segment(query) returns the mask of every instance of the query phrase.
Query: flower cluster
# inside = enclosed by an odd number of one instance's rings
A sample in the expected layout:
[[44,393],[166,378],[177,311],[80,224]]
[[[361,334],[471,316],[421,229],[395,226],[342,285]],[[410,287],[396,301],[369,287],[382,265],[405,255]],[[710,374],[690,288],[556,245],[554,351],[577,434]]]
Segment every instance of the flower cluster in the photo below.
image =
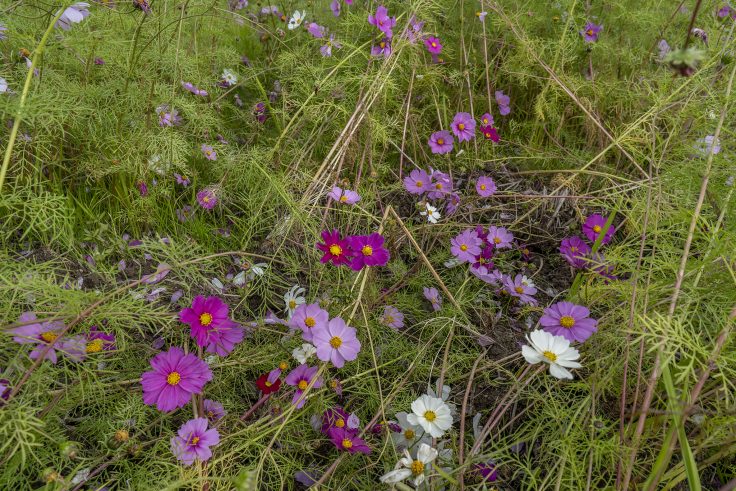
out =
[[324,263],[331,263],[337,266],[346,265],[357,272],[365,267],[385,266],[390,258],[390,254],[384,245],[384,237],[376,232],[369,235],[353,235],[342,238],[337,230],[330,231],[326,230],[321,233],[323,243],[317,243],[316,247],[324,253],[320,261]]
[[360,429],[360,422],[358,418],[355,414],[349,414],[342,408],[337,406],[323,412],[321,419],[321,433],[328,437],[333,444],[338,450],[345,451],[352,454],[357,453],[370,454],[371,450],[367,445],[365,441],[359,437]]
[[[604,255],[600,252],[593,253],[591,246],[578,236],[571,236],[562,240],[559,250],[564,259],[575,269],[589,269],[609,279],[616,279],[612,274],[612,267],[606,265]],[[594,243],[599,240],[601,246],[610,243],[615,232],[615,228],[612,224],[606,228],[607,219],[599,214],[593,214],[587,218],[582,227],[583,233],[590,242]]]
[[230,319],[228,313],[230,308],[218,297],[210,297],[196,296],[193,301],[191,306],[180,311],[179,317],[181,322],[190,325],[190,337],[195,340],[198,346],[205,347],[208,353],[214,353],[220,356],[226,356],[233,350],[235,346],[243,340],[244,332],[239,324]]

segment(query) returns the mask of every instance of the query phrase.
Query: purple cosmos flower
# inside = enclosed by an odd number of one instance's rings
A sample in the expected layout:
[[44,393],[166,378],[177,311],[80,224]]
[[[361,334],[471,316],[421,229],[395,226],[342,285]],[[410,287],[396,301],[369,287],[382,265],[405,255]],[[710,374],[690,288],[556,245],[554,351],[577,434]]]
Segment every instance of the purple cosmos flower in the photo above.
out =
[[201,207],[207,209],[211,209],[215,207],[218,201],[215,191],[211,188],[205,188],[197,193],[197,200]]
[[7,31],[7,27],[4,25],[0,23],[0,41],[6,40],[8,39],[6,34],[4,33]]
[[207,160],[213,161],[217,160],[217,154],[216,152],[211,145],[202,144],[201,149],[202,153],[203,153]]
[[329,315],[327,311],[321,309],[318,303],[302,304],[296,307],[292,316],[288,323],[289,327],[293,329],[300,329],[302,332],[302,338],[306,341],[311,342],[315,330],[327,327],[329,319]]
[[[472,267],[475,268],[485,267],[489,270],[493,269],[495,266],[492,260],[493,254],[493,247],[489,244],[485,243],[485,244],[480,253],[474,257]],[[478,239],[482,241],[484,239]]]
[[331,361],[336,368],[340,368],[344,366],[345,361],[351,361],[356,359],[361,347],[361,344],[356,335],[356,331],[353,327],[347,326],[344,320],[338,316],[329,321],[327,327],[317,328],[313,331],[313,336],[312,341],[317,349],[316,356],[323,361]]
[[451,152],[453,149],[454,139],[448,130],[443,130],[433,133],[430,137],[428,143],[433,154],[445,154]]
[[580,35],[583,36],[585,42],[590,43],[597,42],[598,40],[599,33],[602,29],[602,25],[598,25],[592,22],[588,22],[585,26],[583,30],[579,31]]
[[[54,342],[65,328],[63,323],[56,321],[46,322],[33,323],[25,325],[9,330],[9,333],[14,334],[13,341],[19,344],[35,344],[34,348],[29,355],[31,359],[36,360],[50,343]],[[54,365],[57,361],[57,354],[53,345],[44,356],[44,360],[48,360]],[[19,322],[28,322],[36,320],[37,316],[32,312],[23,312],[19,318]]]
[[480,120],[481,126],[493,126],[494,122],[494,120],[493,116],[489,113],[485,113],[481,116]]
[[488,461],[490,462],[475,464],[473,467],[473,472],[481,481],[486,482],[493,482],[497,480],[497,472],[495,464],[493,461]]
[[0,379],[0,399],[7,400],[8,400],[11,389],[10,381],[6,379]]
[[226,412],[222,404],[216,401],[209,399],[205,399],[203,403],[204,413],[207,419],[211,422],[215,422],[219,420],[225,416]]
[[144,197],[148,195],[148,187],[146,182],[142,180],[137,182],[137,186],[141,197]]
[[368,19],[369,23],[379,28],[389,40],[393,36],[392,29],[396,23],[396,17],[389,17],[387,8],[383,6],[379,6],[376,11],[376,15],[369,14]]
[[492,262],[485,265],[481,265],[477,267],[475,265],[471,266],[469,270],[475,276],[486,283],[496,286],[500,284],[503,279],[504,275],[497,269],[492,269],[496,266]]
[[447,215],[451,215],[455,213],[460,203],[460,195],[456,192],[451,192],[449,195],[447,204],[446,205],[445,211]]
[[193,94],[199,96],[203,97],[207,97],[208,96],[208,92],[206,90],[200,89],[193,84],[189,82],[187,82],[181,81],[181,84],[184,89]]
[[428,197],[431,199],[437,199],[444,198],[447,194],[452,192],[453,189],[452,182],[449,175],[437,170],[432,170],[431,175],[432,182],[430,186]]
[[312,35],[313,37],[317,38],[321,38],[325,36],[326,31],[325,27],[321,26],[313,22],[309,24],[308,23],[307,29],[308,33]]
[[412,194],[418,194],[420,195],[426,192],[430,189],[431,183],[430,177],[428,173],[422,169],[415,169],[410,172],[409,176],[406,176],[403,181],[405,189]]
[[442,306],[442,298],[439,293],[437,289],[433,287],[430,288],[424,287],[423,290],[424,297],[431,302],[434,311],[440,310]]
[[521,303],[527,305],[537,305],[537,300],[533,296],[538,292],[534,284],[525,276],[521,274],[517,274],[513,279],[509,276],[505,276],[502,281],[503,286],[505,291],[512,296],[518,298]]
[[589,317],[590,311],[586,307],[569,302],[564,301],[556,303],[545,309],[540,321],[544,330],[554,335],[561,336],[572,342],[573,341],[583,342],[590,337],[593,333],[597,331],[597,320]]
[[455,116],[451,124],[451,128],[453,132],[458,138],[459,141],[469,141],[474,138],[476,124],[470,113],[464,112],[458,112]]
[[86,339],[85,351],[87,354],[94,353],[98,353],[104,351],[111,351],[116,349],[115,343],[116,339],[115,335],[100,331],[96,326],[92,326],[87,334]]
[[321,419],[322,424],[320,429],[321,433],[328,435],[331,428],[344,428],[354,434],[358,433],[360,421],[354,414],[347,413],[342,407],[336,406],[323,412]]
[[587,262],[586,256],[590,253],[591,249],[586,242],[584,242],[579,236],[564,238],[559,249],[560,252],[568,263],[575,268],[582,269],[586,266]]
[[337,17],[340,15],[341,9],[341,5],[339,0],[333,0],[330,4],[330,8],[334,16]]
[[514,239],[513,234],[506,229],[502,227],[490,226],[488,230],[487,241],[497,249],[504,248],[511,248],[513,239]]
[[[602,232],[608,219],[598,214],[593,214],[587,218],[583,226],[583,231],[587,238],[592,242],[594,242]],[[615,231],[615,227],[611,224],[607,230],[606,228],[605,235],[601,241],[602,246],[609,243]]]
[[385,305],[383,314],[379,319],[380,323],[386,326],[397,330],[404,327],[404,314],[399,311],[395,306]]
[[340,450],[346,451],[352,454],[356,453],[371,454],[371,449],[367,446],[365,441],[361,439],[353,432],[344,428],[332,428],[329,432],[330,441]]
[[55,28],[60,28],[64,30],[71,30],[72,24],[81,22],[90,15],[89,9],[89,3],[84,2],[80,2],[72,5],[64,10],[62,14],[55,24]]
[[378,56],[389,57],[391,53],[391,42],[389,38],[384,38],[376,45],[372,46],[371,51],[371,55]]
[[176,180],[177,184],[179,184],[185,187],[187,187],[191,182],[190,178],[188,176],[175,173],[174,176]]
[[176,109],[170,108],[167,104],[163,104],[156,108],[156,112],[159,117],[159,125],[162,127],[169,127],[178,126],[182,124],[182,118]]
[[319,260],[323,263],[330,262],[337,266],[350,264],[353,253],[346,240],[341,238],[339,233],[336,229],[331,232],[326,230],[321,233],[323,243],[317,243],[315,247],[324,252],[324,256]]
[[335,35],[331,34],[329,40],[320,48],[320,52],[322,56],[327,57],[332,56],[332,48],[339,49],[343,46],[340,43],[334,40],[334,36]]
[[706,157],[712,152],[714,155],[719,153],[721,149],[720,142],[715,140],[714,135],[707,135],[706,137],[698,139],[695,145],[694,144],[695,148],[701,156]]
[[219,298],[214,296],[206,297],[197,295],[192,302],[191,307],[182,309],[179,314],[180,321],[190,325],[190,337],[195,340],[198,346],[202,347],[207,346],[207,353],[215,353],[221,356],[225,356],[233,350],[235,345],[242,341],[244,332],[238,323],[229,318],[229,306]]
[[510,107],[510,98],[501,91],[495,91],[495,97],[496,101],[499,107],[499,113],[504,116],[509,114],[511,112]]
[[480,12],[476,12],[476,17],[481,21],[479,22],[484,22],[485,18],[487,15],[487,11],[478,11]]
[[496,143],[500,141],[500,137],[496,128],[491,126],[481,126],[480,130],[486,140],[490,140]]
[[220,438],[217,429],[208,429],[208,418],[198,418],[187,421],[178,431],[178,436],[171,437],[171,449],[176,458],[184,463],[185,467],[191,465],[195,460],[206,461],[212,456],[212,452],[209,447],[219,444]]
[[480,255],[481,251],[481,246],[483,242],[478,236],[475,230],[465,230],[451,240],[451,253],[461,262],[474,262],[476,256]]
[[432,36],[428,36],[425,40],[425,45],[430,53],[435,55],[439,55],[442,49],[442,45],[439,38]]
[[266,106],[264,102],[259,102],[255,104],[253,110],[253,114],[255,115],[257,122],[262,124],[266,121],[267,117],[266,110]]
[[186,205],[180,209],[177,209],[176,212],[178,220],[183,223],[190,219],[192,214],[192,208],[190,205]]
[[476,190],[478,194],[482,197],[488,197],[492,195],[497,191],[497,187],[495,183],[492,178],[485,176],[480,176],[476,182]]
[[384,237],[380,234],[374,232],[369,235],[365,235],[351,236],[346,239],[349,246],[353,252],[354,256],[350,264],[351,269],[358,271],[364,267],[379,266],[385,266],[390,258],[390,253],[384,246]]
[[361,197],[357,192],[345,189],[344,190],[338,186],[334,186],[330,193],[327,193],[329,197],[338,202],[344,204],[352,205],[360,201]]
[[164,412],[168,412],[185,405],[190,401],[193,394],[199,394],[206,383],[212,379],[212,373],[206,363],[191,353],[185,355],[182,349],[178,347],[172,347],[166,352],[159,353],[149,361],[154,370],[142,373],[141,380],[143,391],[143,402],[148,405],[156,405],[157,409]]
[[417,40],[421,37],[424,24],[424,22],[418,20],[413,14],[409,21],[409,26],[406,32],[407,37],[410,43],[415,44]]
[[[301,364],[289,373],[284,380],[286,384],[296,387],[295,393],[292,399],[292,404],[295,404],[297,408],[303,407],[306,401],[303,397],[301,401],[299,400],[303,393],[315,377],[318,370],[318,366],[310,367],[305,364]],[[318,388],[322,386],[323,381],[320,377],[314,381],[313,387]]]

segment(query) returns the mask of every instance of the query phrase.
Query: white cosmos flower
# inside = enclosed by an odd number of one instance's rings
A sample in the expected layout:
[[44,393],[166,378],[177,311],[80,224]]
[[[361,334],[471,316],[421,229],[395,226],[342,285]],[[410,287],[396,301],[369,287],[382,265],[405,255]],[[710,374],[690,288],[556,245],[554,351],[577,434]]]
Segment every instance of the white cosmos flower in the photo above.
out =
[[420,212],[420,215],[427,217],[428,222],[432,223],[436,223],[441,217],[440,213],[437,210],[437,208],[428,203],[425,203],[425,207],[423,211]]
[[0,77],[0,93],[3,93],[8,92],[8,84],[5,78]]
[[429,468],[438,455],[437,451],[425,443],[421,443],[416,454],[416,459],[412,458],[408,450],[404,450],[404,457],[399,460],[394,470],[384,475],[380,479],[381,483],[394,484],[402,481],[408,478],[412,477],[412,481],[415,486],[419,486],[424,482],[426,473]]
[[300,26],[304,20],[306,15],[306,11],[299,12],[301,11],[296,10],[293,14],[289,21],[287,26],[289,30],[293,30]]
[[408,414],[405,412],[399,412],[395,415],[402,432],[391,433],[394,443],[399,450],[413,447],[417,443],[431,443],[431,436],[419,425],[412,424],[407,420]]
[[238,79],[235,73],[228,69],[224,69],[221,77],[223,82],[229,86],[235,85],[237,83]]
[[575,361],[579,359],[580,355],[577,349],[571,347],[569,341],[562,336],[556,336],[545,331],[541,330],[535,330],[526,337],[532,346],[523,345],[522,350],[522,354],[528,363],[535,364],[542,362],[550,364],[550,374],[559,379],[573,379],[572,373],[566,368],[581,368],[581,364]]
[[304,343],[299,347],[295,348],[292,352],[292,356],[301,364],[303,364],[316,353],[316,349],[313,345],[308,343]]
[[424,394],[419,398],[412,402],[411,406],[413,413],[407,416],[408,422],[414,425],[419,425],[434,438],[440,437],[451,427],[453,420],[449,406],[441,399]]
[[296,307],[307,302],[303,294],[305,293],[305,288],[299,286],[299,285],[295,285],[283,296],[286,307],[287,313],[287,319],[290,319]]
[[531,288],[535,288],[536,286],[531,279],[524,275],[523,274],[521,281],[522,284],[526,286]]

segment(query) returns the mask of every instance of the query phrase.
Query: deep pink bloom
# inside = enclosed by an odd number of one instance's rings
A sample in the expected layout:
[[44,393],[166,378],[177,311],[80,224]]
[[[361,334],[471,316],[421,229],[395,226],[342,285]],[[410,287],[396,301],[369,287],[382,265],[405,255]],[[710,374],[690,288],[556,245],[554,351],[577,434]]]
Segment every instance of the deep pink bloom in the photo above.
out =
[[540,321],[545,331],[555,335],[563,336],[568,340],[582,342],[589,338],[593,333],[597,331],[597,320],[590,318],[590,311],[586,307],[569,302],[565,301],[556,303],[545,309]]
[[485,243],[485,244],[480,253],[474,257],[472,268],[479,268],[485,266],[489,270],[493,269],[495,266],[492,260],[493,254],[493,247],[489,244]]
[[214,422],[219,420],[225,416],[226,412],[222,404],[216,401],[209,399],[205,399],[203,403],[204,414],[210,422]]
[[320,308],[318,303],[302,304],[296,307],[292,316],[288,323],[289,327],[293,329],[298,329],[302,331],[302,338],[306,341],[311,342],[315,330],[321,328],[327,327],[329,319],[329,315],[327,311]]
[[502,227],[490,226],[488,232],[487,241],[496,248],[511,248],[513,239],[513,234],[506,229]]
[[403,181],[404,186],[409,193],[414,194],[422,194],[428,191],[430,188],[431,183],[429,174],[422,169],[415,169],[410,172],[409,176],[406,176]]
[[201,207],[207,209],[211,209],[215,207],[218,201],[215,191],[211,188],[205,188],[197,193],[197,200]]
[[211,145],[202,144],[201,149],[201,150],[204,155],[208,160],[213,161],[217,160],[217,154],[216,152]]
[[351,205],[357,203],[361,199],[360,195],[356,192],[351,190],[343,189],[337,186],[334,186],[328,196],[339,203]]
[[589,43],[596,42],[598,39],[599,34],[603,27],[592,22],[588,22],[583,29],[579,33],[584,38],[585,42]]
[[383,6],[379,6],[376,11],[376,15],[369,14],[368,19],[369,23],[377,27],[385,34],[387,38],[391,38],[393,36],[392,29],[396,23],[396,17],[389,17],[387,8]]
[[482,176],[477,179],[476,184],[476,190],[478,194],[482,197],[488,197],[492,195],[497,191],[497,187],[495,183],[492,178],[486,176]]
[[336,368],[340,368],[344,365],[345,361],[352,361],[356,359],[361,347],[361,344],[356,335],[356,331],[353,327],[347,326],[344,320],[338,316],[329,321],[328,326],[314,330],[312,341],[317,349],[316,356],[323,361],[331,361]]
[[509,114],[511,112],[510,107],[510,98],[501,91],[495,91],[495,97],[496,101],[499,107],[499,113],[504,116]]
[[348,413],[341,407],[337,406],[324,411],[321,418],[322,423],[321,430],[323,434],[328,435],[331,428],[343,428],[352,433],[353,434],[357,434],[359,430],[359,419],[353,414]]
[[465,230],[451,240],[451,253],[461,262],[473,262],[477,256],[481,253],[481,246],[483,242],[478,236],[475,230]]
[[424,287],[423,290],[424,297],[431,302],[434,311],[440,310],[442,306],[442,298],[439,293],[437,289],[433,287],[430,288]]
[[383,314],[379,320],[382,324],[394,329],[399,329],[404,327],[404,314],[399,311],[395,306],[385,305]]
[[500,141],[500,137],[496,128],[492,126],[481,126],[480,130],[486,140],[490,140],[496,143]]
[[568,263],[575,268],[581,269],[585,267],[587,263],[586,256],[591,250],[590,246],[579,237],[576,236],[564,238],[559,249],[560,252]]
[[335,446],[340,450],[346,451],[352,454],[356,453],[371,454],[371,449],[366,444],[366,442],[350,431],[344,428],[332,428],[329,432],[330,439]]
[[[14,335],[13,341],[19,344],[35,344],[34,348],[29,355],[31,359],[36,360],[50,343],[54,342],[65,328],[64,324],[57,321],[47,322],[32,323],[9,330],[8,332]],[[48,360],[54,365],[57,361],[57,355],[55,347],[51,347],[43,359]],[[37,319],[35,313],[31,312],[23,312],[19,318],[19,322],[29,322]]]
[[469,112],[458,112],[455,116],[451,124],[451,128],[453,132],[458,138],[459,141],[469,141],[475,137],[475,131],[476,123]]
[[511,276],[504,276],[502,282],[505,291],[512,296],[518,298],[522,304],[535,305],[537,304],[537,300],[533,297],[537,292],[537,290],[533,283],[525,276],[518,274],[512,279]]
[[442,45],[439,38],[432,36],[428,36],[425,40],[425,45],[430,53],[437,55],[441,53]]
[[[318,370],[318,366],[310,367],[305,364],[301,364],[289,373],[284,380],[286,384],[296,387],[295,393],[292,399],[292,404],[295,404],[297,408],[303,407],[306,401],[306,399],[299,400],[301,396],[315,377]],[[318,388],[322,386],[323,382],[322,378],[317,378],[312,387],[314,388]]]
[[452,181],[449,175],[440,171],[433,170],[430,176],[432,180],[429,191],[428,197],[431,199],[440,199],[445,197],[450,193],[452,193],[453,189]]
[[178,436],[171,437],[171,449],[176,458],[181,461],[187,466],[191,465],[195,460],[206,461],[212,456],[212,452],[209,447],[216,445],[220,442],[219,432],[213,428],[208,430],[208,418],[197,418],[187,421],[178,431]]
[[[594,214],[588,217],[583,225],[583,231],[588,239],[593,243],[604,230],[607,219],[598,214]],[[605,235],[601,241],[602,246],[609,243],[615,231],[615,227],[611,224],[608,229],[605,230]]]
[[191,327],[190,335],[200,347],[207,347],[207,352],[225,356],[231,352],[236,344],[242,341],[244,334],[243,330],[238,323],[229,318],[229,306],[219,298],[214,296],[208,297],[196,296],[193,301],[191,307],[185,308],[180,311],[180,321],[187,324]]
[[429,137],[428,143],[433,154],[445,154],[451,152],[454,144],[454,139],[448,130],[443,130],[434,133]]
[[172,347],[166,352],[159,353],[149,361],[154,370],[142,373],[141,380],[143,391],[143,402],[148,405],[155,405],[160,411],[168,412],[185,405],[190,401],[193,394],[199,394],[206,383],[212,379],[212,373],[206,363],[191,353],[185,355],[182,349],[178,347]]
[[385,266],[390,258],[389,252],[384,246],[384,237],[380,234],[374,232],[369,235],[365,235],[351,236],[346,239],[349,246],[352,251],[354,256],[349,266],[354,270],[358,271],[367,266]]
[[480,121],[480,126],[493,126],[494,122],[494,120],[493,116],[489,113],[485,113],[481,116]]
[[320,261],[323,263],[331,262],[336,266],[349,264],[351,262],[352,252],[346,240],[340,238],[339,232],[336,229],[331,232],[326,230],[321,233],[323,243],[317,243],[315,247],[324,252],[324,254]]
[[488,461],[490,462],[475,464],[473,467],[473,473],[478,476],[479,479],[484,482],[493,482],[497,480],[497,472],[495,464],[493,461]]

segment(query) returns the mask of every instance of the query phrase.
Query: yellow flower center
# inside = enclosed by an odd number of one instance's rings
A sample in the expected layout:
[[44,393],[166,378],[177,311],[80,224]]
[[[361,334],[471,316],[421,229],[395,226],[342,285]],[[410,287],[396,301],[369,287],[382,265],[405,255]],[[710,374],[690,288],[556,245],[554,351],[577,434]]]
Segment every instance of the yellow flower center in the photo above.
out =
[[339,201],[344,202],[346,202],[348,200],[347,196],[343,195],[342,195],[339,200]]
[[596,225],[592,227],[594,232],[599,233],[600,233],[602,229],[599,225]]
[[286,370],[288,368],[288,364],[287,363],[282,361],[282,362],[279,363],[279,368],[282,370]]
[[589,36],[593,36],[594,34],[593,30],[591,29],[590,29],[586,31],[586,34]]
[[54,332],[48,331],[41,334],[41,338],[45,341],[49,343],[53,342],[54,341],[58,338],[58,335]]
[[336,336],[335,336],[331,338],[330,343],[331,346],[336,349],[340,347],[343,343],[342,339],[340,337]]
[[386,317],[385,315],[385,322],[386,324],[390,324],[394,323],[395,320],[394,319],[391,315],[387,315]]
[[204,312],[199,317],[199,322],[204,326],[208,326],[212,323],[213,319],[212,315],[210,313]]
[[434,49],[435,48],[437,47],[437,43],[436,42],[432,42],[431,45]]
[[175,371],[170,373],[167,377],[167,383],[170,385],[174,386],[178,384],[181,380],[181,375],[177,372]]
[[289,309],[295,309],[296,307],[296,300],[292,299],[288,302]]
[[311,328],[315,326],[316,325],[316,321],[315,320],[313,317],[306,317],[304,321],[304,324],[309,328]]
[[182,175],[181,178],[184,182],[185,181],[189,180],[187,176],[186,175]]
[[330,386],[332,389],[336,389],[338,385],[338,381],[335,379],[334,379],[330,381]]
[[486,188],[487,188],[485,184],[482,184],[479,186],[481,190],[486,190]]
[[424,184],[420,181],[417,181],[416,184],[417,187],[422,187],[423,185]]
[[129,433],[126,429],[121,429],[116,431],[114,437],[116,441],[120,442],[124,442],[128,440],[129,438]]
[[267,380],[266,381],[264,385],[267,387],[269,387],[273,385],[272,383]]
[[191,440],[191,445],[195,445],[200,441],[200,437],[194,436]]
[[482,16],[481,15],[481,12],[477,11],[475,15],[478,17]]
[[437,141],[437,142],[439,145],[443,145],[444,143],[444,139],[440,138]]
[[570,249],[570,251],[574,253],[575,252],[577,252],[578,248],[574,246],[573,245]]
[[467,251],[468,247],[466,244],[462,244],[460,247],[461,250],[463,251]]
[[382,42],[379,43],[380,48],[384,49],[386,45],[386,43],[382,41]]
[[345,426],[345,422],[342,418],[338,418],[335,423],[335,427],[341,428]]
[[565,328],[569,329],[573,327],[575,324],[575,319],[571,316],[562,316],[560,319],[560,325]]
[[487,125],[489,122],[488,118],[483,118],[483,121],[484,125]]
[[443,189],[443,187],[442,183],[436,183],[435,187],[438,191],[439,190]]
[[503,240],[499,237],[494,237],[493,240],[494,243],[497,244],[501,243],[502,241]]
[[329,252],[334,256],[338,256],[342,254],[342,249],[339,245],[335,244],[334,244],[329,247]]
[[208,203],[209,203],[211,199],[210,198],[209,196],[204,196],[203,198],[203,202]]
[[85,351],[88,353],[96,353],[101,352],[104,346],[103,340],[98,338],[92,341],[86,345],[86,347]]
[[424,471],[424,463],[418,460],[414,460],[411,465],[410,468],[413,475],[416,476],[421,475]]
[[465,129],[465,125],[463,123],[459,123],[461,124],[458,124],[458,129],[461,131]]
[[416,435],[413,429],[407,429],[404,431],[404,435],[405,439],[409,440],[413,440],[414,439]]
[[427,421],[432,422],[436,419],[436,414],[434,411],[428,410],[424,412],[424,417]]
[[550,362],[554,362],[557,360],[557,356],[555,353],[548,351],[544,351],[543,354],[543,356],[549,360]]
[[371,246],[367,245],[365,245],[361,250],[362,254],[366,256],[371,256],[373,252],[373,248]]
[[341,443],[343,448],[348,449],[352,448],[353,444],[352,440],[351,440],[347,438],[343,439]]
[[516,288],[515,286],[515,291],[519,294],[525,293],[523,287],[519,286],[517,286]]
[[305,380],[300,380],[298,383],[298,388],[301,390],[306,390],[306,389],[308,386],[308,382]]

